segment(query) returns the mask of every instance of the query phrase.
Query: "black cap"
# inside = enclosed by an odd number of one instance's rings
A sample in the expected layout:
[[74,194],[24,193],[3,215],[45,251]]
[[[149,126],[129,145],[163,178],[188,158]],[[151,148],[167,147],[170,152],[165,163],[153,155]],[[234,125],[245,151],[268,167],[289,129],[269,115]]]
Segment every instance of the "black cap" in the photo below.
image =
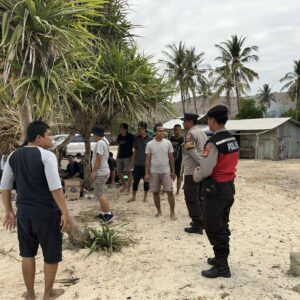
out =
[[139,127],[143,128],[147,130],[147,123],[143,121],[141,121],[138,123],[138,127]]
[[180,119],[184,121],[187,120],[195,122],[193,123],[197,123],[197,121],[199,116],[197,114],[189,113],[185,113],[183,118]]
[[103,126],[101,125],[97,125],[92,129],[92,133],[97,136],[104,137],[104,133],[105,131]]
[[120,125],[120,129],[121,128],[128,130],[129,126],[127,123],[121,123]]
[[227,115],[228,111],[228,108],[226,106],[222,105],[217,105],[213,107],[207,112],[207,116],[210,117],[217,117],[225,115]]

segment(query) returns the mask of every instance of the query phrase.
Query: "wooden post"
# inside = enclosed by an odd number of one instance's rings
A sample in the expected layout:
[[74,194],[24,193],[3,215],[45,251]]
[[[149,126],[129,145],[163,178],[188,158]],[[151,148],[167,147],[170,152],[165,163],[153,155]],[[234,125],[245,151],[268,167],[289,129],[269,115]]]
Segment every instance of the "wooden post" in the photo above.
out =
[[256,139],[255,154],[255,160],[258,160],[258,155],[259,141],[259,134],[256,135]]

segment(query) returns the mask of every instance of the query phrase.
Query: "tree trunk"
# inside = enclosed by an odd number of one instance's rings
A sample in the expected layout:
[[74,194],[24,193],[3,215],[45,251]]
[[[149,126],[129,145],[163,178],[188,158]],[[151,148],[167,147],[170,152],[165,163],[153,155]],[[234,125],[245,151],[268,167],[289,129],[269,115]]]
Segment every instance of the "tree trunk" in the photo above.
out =
[[18,106],[18,111],[20,119],[21,128],[24,141],[26,140],[27,136],[27,129],[28,125],[32,122],[32,117],[30,104],[28,100],[26,98],[21,105],[20,103]]
[[240,109],[240,96],[239,91],[237,87],[235,87],[236,92],[236,96],[237,108],[237,113],[239,113]]
[[185,114],[185,106],[184,91],[183,86],[181,80],[180,82],[180,86],[181,98],[182,106],[183,114]]
[[195,112],[198,116],[198,113],[196,103],[196,94],[194,89],[192,89],[193,99],[194,106],[195,110]]
[[88,131],[83,134],[82,135],[84,139],[85,147],[85,154],[83,160],[83,165],[84,173],[85,183],[88,189],[92,188],[91,187],[90,177],[91,175],[91,146],[90,144],[91,130],[86,130]]
[[58,160],[58,165],[60,169],[61,167],[61,161],[63,157],[63,152],[64,148],[68,145],[75,135],[75,133],[70,133],[68,137],[59,145],[55,148],[55,154]]
[[232,112],[231,111],[230,93],[230,90],[227,90],[226,94],[226,98],[228,109],[229,114],[228,114],[231,119]]

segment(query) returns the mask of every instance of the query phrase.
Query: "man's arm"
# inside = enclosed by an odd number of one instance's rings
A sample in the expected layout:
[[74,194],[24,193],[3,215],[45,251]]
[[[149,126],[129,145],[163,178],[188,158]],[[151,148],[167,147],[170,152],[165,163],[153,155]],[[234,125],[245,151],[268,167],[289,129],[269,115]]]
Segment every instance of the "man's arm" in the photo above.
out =
[[61,221],[60,225],[61,227],[61,231],[65,231],[66,228],[68,224],[68,211],[62,188],[52,191],[51,192],[54,199],[61,212]]
[[169,152],[171,153],[168,153],[169,162],[171,167],[171,174],[173,181],[176,177],[175,170],[175,162],[173,152]]
[[145,166],[145,181],[149,181],[150,177],[150,169],[151,159],[151,155],[150,153],[146,153]]
[[92,175],[92,181],[96,180],[95,179],[97,170],[100,168],[102,160],[102,155],[101,155],[98,153],[96,153],[96,157],[93,168],[92,167],[92,172],[91,177]]
[[187,154],[198,164],[196,165],[200,165],[200,162],[202,158],[202,153],[199,153],[197,149],[197,144],[202,146],[202,150],[207,140],[206,137],[206,136],[203,132],[203,136],[201,136],[197,142],[196,138],[191,134],[190,135],[190,143],[186,146],[191,146],[187,149]]
[[203,152],[202,157],[200,162],[200,166],[195,169],[194,173],[193,178],[195,182],[199,182],[203,180],[205,178],[211,175],[214,168],[217,162],[218,156],[218,150],[216,146],[212,143],[208,143],[205,148]]
[[16,220],[12,205],[11,198],[11,190],[13,186],[14,176],[14,174],[9,162],[9,161],[10,156],[7,160],[2,176],[1,183],[2,195],[2,199],[5,211],[4,220],[3,226],[7,229],[12,230],[10,229],[14,229],[16,224]]

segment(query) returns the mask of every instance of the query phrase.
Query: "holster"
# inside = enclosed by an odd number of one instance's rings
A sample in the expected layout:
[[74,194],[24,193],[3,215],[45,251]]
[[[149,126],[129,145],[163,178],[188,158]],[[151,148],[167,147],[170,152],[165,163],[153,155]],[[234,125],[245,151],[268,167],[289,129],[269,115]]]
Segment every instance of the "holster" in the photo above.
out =
[[213,197],[217,196],[218,194],[217,184],[215,180],[211,177],[208,177],[203,180],[203,190],[208,196]]

